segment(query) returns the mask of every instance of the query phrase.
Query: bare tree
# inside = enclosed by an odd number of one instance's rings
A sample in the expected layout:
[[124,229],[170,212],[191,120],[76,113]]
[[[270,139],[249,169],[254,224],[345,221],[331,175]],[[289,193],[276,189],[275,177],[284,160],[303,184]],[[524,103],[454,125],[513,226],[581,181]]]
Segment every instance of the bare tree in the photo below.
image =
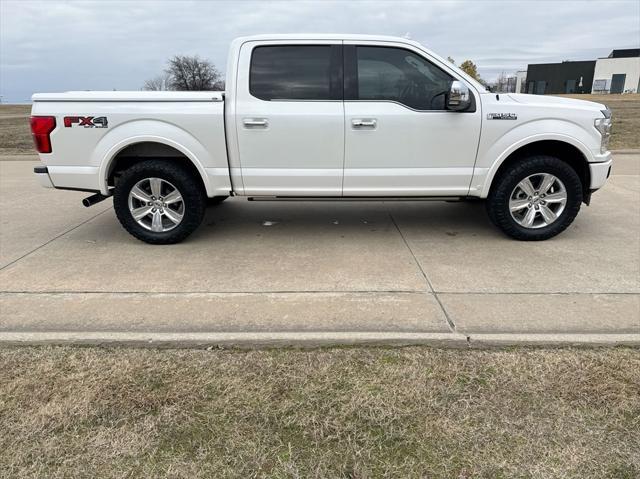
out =
[[507,75],[503,70],[498,76],[496,80],[492,85],[492,91],[503,93],[514,93],[516,84],[516,75]]
[[153,78],[145,81],[142,89],[149,91],[163,91],[169,89],[170,82],[170,78],[168,74],[164,73]]
[[166,72],[169,76],[169,85],[172,90],[185,91],[209,91],[225,87],[220,73],[210,61],[202,59],[197,56],[177,55],[169,60]]
[[167,67],[162,74],[147,80],[141,89],[151,91],[173,90],[184,91],[222,91],[225,87],[225,83],[221,74],[209,60],[202,59],[197,56],[177,55],[167,61]]

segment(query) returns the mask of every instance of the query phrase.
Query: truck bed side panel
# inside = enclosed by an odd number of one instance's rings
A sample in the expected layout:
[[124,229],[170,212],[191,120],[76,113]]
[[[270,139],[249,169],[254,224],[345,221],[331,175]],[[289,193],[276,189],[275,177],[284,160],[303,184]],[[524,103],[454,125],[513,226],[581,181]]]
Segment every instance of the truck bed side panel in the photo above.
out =
[[[32,109],[32,115],[52,115],[56,117],[56,128],[51,134],[52,154],[40,154],[40,159],[47,167],[54,187],[77,188],[107,192],[106,178],[112,161],[119,152],[131,145],[144,142],[160,143],[171,147],[194,163],[201,175],[206,187],[208,196],[227,195],[231,189],[226,152],[222,101],[63,101],[39,101],[36,97]],[[107,127],[81,126],[78,121],[65,125],[65,117],[107,117]]]

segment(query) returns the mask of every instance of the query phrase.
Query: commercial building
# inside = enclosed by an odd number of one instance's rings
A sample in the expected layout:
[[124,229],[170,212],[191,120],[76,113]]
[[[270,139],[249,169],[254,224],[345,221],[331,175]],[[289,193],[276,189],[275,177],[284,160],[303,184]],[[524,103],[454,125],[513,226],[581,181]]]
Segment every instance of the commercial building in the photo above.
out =
[[[595,60],[583,61],[566,61],[559,63],[529,64],[526,73],[526,82],[523,90],[517,83],[515,90],[533,94],[604,93],[640,93],[640,49],[617,49],[612,51],[608,57]],[[517,77],[520,77],[521,72],[517,72]]]
[[595,66],[593,86],[592,87],[592,93],[636,93],[640,92],[640,49],[620,49],[612,51],[608,57],[597,59]]
[[525,93],[526,91],[526,87],[525,89],[526,83],[527,72],[526,70],[516,71],[516,82],[515,93]]
[[532,64],[528,64],[526,80],[526,93],[539,94],[591,93],[596,61],[565,61],[560,63]]

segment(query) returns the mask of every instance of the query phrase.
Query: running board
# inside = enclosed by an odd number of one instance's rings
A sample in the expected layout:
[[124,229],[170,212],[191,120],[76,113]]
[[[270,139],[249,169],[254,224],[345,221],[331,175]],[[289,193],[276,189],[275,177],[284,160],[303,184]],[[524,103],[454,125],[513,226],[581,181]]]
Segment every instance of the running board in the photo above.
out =
[[247,201],[374,201],[378,202],[383,201],[438,201],[455,202],[464,201],[470,197],[450,196],[426,196],[404,197],[374,197],[370,196],[362,197],[355,196],[343,197],[312,197],[276,196],[251,196],[247,197]]

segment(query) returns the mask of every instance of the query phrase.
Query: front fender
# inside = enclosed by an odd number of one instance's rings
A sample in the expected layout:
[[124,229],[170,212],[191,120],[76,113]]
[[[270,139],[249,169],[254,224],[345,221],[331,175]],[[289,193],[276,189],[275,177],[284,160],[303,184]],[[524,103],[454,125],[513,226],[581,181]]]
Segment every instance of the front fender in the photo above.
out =
[[522,147],[539,141],[552,140],[563,142],[572,145],[580,151],[588,162],[594,161],[594,152],[587,145],[593,143],[593,137],[580,126],[568,121],[558,120],[541,120],[521,124],[495,139],[488,138],[483,134],[472,181],[470,187],[470,195],[487,198],[491,184],[499,168],[510,155]]
[[172,124],[157,120],[136,120],[120,124],[108,132],[98,143],[92,153],[91,164],[99,165],[99,172],[100,190],[102,194],[108,194],[107,177],[111,165],[117,154],[127,147],[138,143],[149,142],[159,143],[172,147],[189,159],[199,172],[205,186],[208,196],[214,196],[216,188],[212,185],[204,165],[210,165],[214,163],[207,149],[194,137],[186,131]]

